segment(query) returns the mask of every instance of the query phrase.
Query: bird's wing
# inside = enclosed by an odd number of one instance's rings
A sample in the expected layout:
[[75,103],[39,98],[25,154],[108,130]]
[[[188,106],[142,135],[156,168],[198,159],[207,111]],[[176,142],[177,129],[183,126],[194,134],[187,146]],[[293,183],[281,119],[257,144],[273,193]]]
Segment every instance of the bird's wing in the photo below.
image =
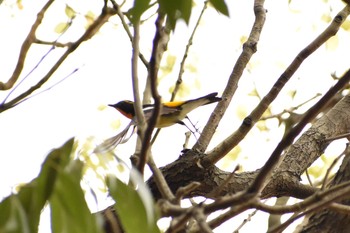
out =
[[[177,107],[169,106],[163,104],[160,115],[164,115],[162,116],[168,115],[177,114],[181,111],[181,107]],[[153,108],[154,110],[154,105],[144,105],[144,111],[145,119],[148,120],[152,116]]]

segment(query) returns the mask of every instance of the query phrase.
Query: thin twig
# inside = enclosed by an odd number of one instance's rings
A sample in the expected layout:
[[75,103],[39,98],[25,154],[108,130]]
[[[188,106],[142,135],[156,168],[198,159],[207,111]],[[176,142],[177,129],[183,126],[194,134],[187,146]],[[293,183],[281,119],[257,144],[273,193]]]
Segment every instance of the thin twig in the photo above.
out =
[[328,179],[330,175],[331,171],[335,166],[338,161],[339,161],[341,157],[345,156],[347,151],[349,150],[349,144],[348,142],[343,152],[334,159],[332,163],[327,170],[324,178],[322,183],[321,190],[324,190],[326,188],[327,182],[330,179]]
[[[117,14],[119,17],[123,27],[129,38],[131,42],[133,41],[133,37],[131,33],[128,25],[125,20],[124,15],[121,10],[121,5],[118,5],[115,0],[110,0],[112,4],[114,9],[116,10]],[[140,51],[138,55],[142,62],[145,66],[147,69],[148,67],[148,62]]]
[[2,105],[4,105],[8,99],[21,84],[33,73],[42,62],[42,61],[56,48],[52,46],[40,59],[34,67],[25,75],[23,79],[19,81],[19,83],[12,88],[8,94],[3,100],[1,104]]
[[289,109],[284,109],[282,112],[268,116],[260,118],[259,120],[262,121],[269,119],[276,118],[280,119],[285,113],[289,113],[290,114],[297,110],[301,107],[313,100],[321,96],[320,92],[319,94],[318,92],[317,94],[304,102],[296,106],[292,107]]
[[54,41],[44,41],[36,38],[34,41],[34,43],[39,44],[46,45],[50,45],[56,47],[62,47],[60,48],[68,47],[72,45],[72,42],[62,43],[56,41],[58,40]]
[[237,228],[233,233],[239,233],[240,229],[243,228],[244,225],[251,221],[251,219],[258,211],[259,210],[255,210],[251,213],[247,215],[249,216],[245,219],[244,220]]
[[186,46],[184,54],[180,64],[180,67],[177,81],[176,81],[174,90],[173,90],[170,101],[173,101],[182,83],[182,78],[185,68],[185,63],[188,56],[188,54],[190,47],[193,43],[193,39],[199,25],[206,9],[209,1],[207,0],[204,3],[203,7],[200,14],[198,18],[195,26],[193,30]]
[[47,88],[43,90],[42,90],[39,92],[25,98],[14,105],[15,106],[16,106],[28,100],[45,92],[50,90],[55,87],[61,83],[66,80],[74,74],[80,69],[78,68],[75,69],[70,73],[60,80],[53,84]]
[[340,139],[347,138],[350,136],[350,133],[346,133],[344,134],[343,134],[336,136],[328,138],[325,139],[325,141],[329,142]]
[[306,170],[305,173],[310,186],[313,186],[313,184],[310,176],[308,170]]

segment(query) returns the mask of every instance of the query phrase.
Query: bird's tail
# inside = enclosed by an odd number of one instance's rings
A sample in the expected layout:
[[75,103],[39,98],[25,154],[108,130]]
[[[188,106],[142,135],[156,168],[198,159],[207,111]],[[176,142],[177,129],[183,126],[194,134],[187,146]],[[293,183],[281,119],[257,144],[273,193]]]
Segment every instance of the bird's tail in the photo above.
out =
[[202,105],[204,105],[220,101],[223,99],[221,97],[217,97],[218,93],[216,92],[209,94],[205,96],[197,98],[198,99],[194,99],[194,101],[202,99],[205,101],[207,102]]
[[[136,125],[135,127],[134,122],[135,121],[131,121],[123,131],[122,131],[118,134],[110,138],[105,140],[94,149],[93,153],[105,153],[114,149],[117,145],[122,144],[127,142],[135,132]],[[133,128],[130,136],[128,138],[127,135],[128,131],[131,126],[133,126]]]

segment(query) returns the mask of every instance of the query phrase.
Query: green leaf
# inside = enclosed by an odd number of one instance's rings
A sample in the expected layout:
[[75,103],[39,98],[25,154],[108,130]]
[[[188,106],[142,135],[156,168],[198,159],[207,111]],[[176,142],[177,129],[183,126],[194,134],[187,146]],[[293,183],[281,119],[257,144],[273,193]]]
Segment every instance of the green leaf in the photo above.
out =
[[57,232],[74,233],[84,232],[85,233],[95,233],[102,232],[102,228],[100,218],[102,216],[96,215],[92,215],[85,200],[84,193],[80,185],[80,183],[82,176],[83,162],[76,160],[69,163],[66,169],[62,170],[58,175],[56,185],[50,201],[51,215],[51,224],[53,233]]
[[149,7],[150,0],[134,0],[134,4],[132,8],[131,8],[129,12],[130,16],[130,19],[133,24],[134,24],[138,21],[140,21],[141,16]]
[[67,3],[65,9],[65,15],[66,13],[67,17],[71,19],[71,18],[75,17],[76,13],[73,9],[74,8],[71,8]]
[[346,31],[350,31],[350,20],[347,19],[342,23],[341,28],[344,29]]
[[23,233],[27,233],[31,232],[29,224],[29,219],[23,206],[17,195],[12,195],[7,198],[1,203],[0,204],[0,216],[1,214],[0,223],[0,232]]
[[87,22],[87,26],[86,28],[91,25],[94,21],[95,17],[95,15],[92,11],[88,11],[84,16]]
[[192,10],[192,1],[190,0],[175,0],[177,1],[171,0],[158,0],[159,5],[161,12],[162,12],[167,15],[169,25],[172,30],[174,30],[178,19],[182,19],[188,24],[189,22]]
[[59,34],[65,31],[69,25],[69,23],[67,22],[60,22],[62,23],[58,23],[55,28],[54,31]]
[[226,16],[229,16],[229,13],[228,8],[224,0],[210,0],[211,5],[218,11]]
[[135,187],[138,187],[137,190],[125,184],[115,177],[111,176],[107,177],[107,186],[109,187],[110,193],[116,202],[114,207],[116,210],[123,226],[125,232],[132,233],[137,233],[141,232],[146,233],[161,233],[156,223],[156,214],[154,208],[153,200],[150,193],[148,187],[144,183],[140,177],[135,172],[131,175],[131,179],[133,182]]
[[[40,218],[41,212],[52,193],[58,172],[62,166],[66,165],[72,151],[74,139],[70,139],[60,148],[54,150],[48,155],[43,164],[40,172],[37,178],[20,188],[18,194],[14,194],[5,199],[0,205],[0,216],[2,216],[0,222],[0,232],[37,232]],[[3,216],[7,216],[7,218],[3,218]]]

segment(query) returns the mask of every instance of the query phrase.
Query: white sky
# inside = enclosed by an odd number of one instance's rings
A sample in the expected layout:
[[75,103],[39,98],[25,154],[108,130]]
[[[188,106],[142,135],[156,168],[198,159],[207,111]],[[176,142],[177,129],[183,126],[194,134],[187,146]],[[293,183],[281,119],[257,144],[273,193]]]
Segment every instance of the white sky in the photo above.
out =
[[[79,71],[56,87],[12,109],[0,114],[0,177],[7,177],[1,179],[0,199],[9,195],[18,184],[29,181],[35,177],[39,171],[42,161],[51,149],[61,145],[72,136],[78,136],[81,140],[92,135],[101,140],[118,132],[110,126],[120,120],[122,129],[128,122],[122,116],[112,109],[99,110],[100,106],[124,99],[132,99],[130,76],[130,63],[131,45],[118,20],[114,17],[93,39],[83,44],[53,76],[51,84],[61,79],[78,67]],[[322,14],[326,14],[330,6],[315,0],[309,1],[293,0],[290,6],[284,1],[267,1],[265,7],[268,11],[264,30],[257,51],[249,65],[249,72],[245,72],[239,85],[239,90],[223,120],[212,143],[213,146],[236,128],[241,122],[239,114],[248,113],[259,102],[255,97],[247,97],[252,90],[254,81],[260,94],[263,96],[300,50],[310,42],[328,25],[324,22],[320,21]],[[220,16],[212,9],[208,10],[195,37],[188,61],[197,68],[197,73],[186,72],[183,81],[189,85],[200,83],[199,87],[192,88],[190,93],[183,98],[195,98],[215,91],[222,92],[234,64],[241,51],[241,37],[247,37],[253,20],[252,1],[228,1],[231,17]],[[340,31],[337,50],[328,50],[323,47],[306,61],[295,75],[287,88],[298,88],[299,92],[293,104],[286,94],[279,97],[274,105],[274,110],[278,112],[291,104],[296,105],[312,97],[317,92],[323,93],[333,84],[329,74],[337,70],[338,76],[348,69],[349,53],[349,32]],[[13,70],[21,44],[44,1],[34,1],[23,0],[24,9],[8,8],[13,1],[5,1],[0,7],[0,63],[1,81],[7,81]],[[243,164],[244,170],[253,170],[263,165],[282,133],[280,129],[274,130],[273,136],[265,134],[256,129],[240,146],[244,149],[238,161],[233,161],[220,164],[230,171],[238,163]],[[156,163],[161,166],[174,161],[181,151],[186,128],[175,126],[163,130],[154,148],[154,155]],[[179,63],[193,25],[187,26],[179,24],[169,46],[168,54],[176,56]],[[53,10],[38,34],[42,40],[53,40],[57,37],[52,31],[58,22],[64,22],[64,1],[55,3],[61,10]],[[60,49],[56,49],[48,58],[39,69],[34,72],[12,96],[14,97],[40,79],[60,53]],[[27,74],[49,48],[35,45],[29,54],[23,74]],[[149,54],[154,28],[145,28],[141,35],[141,48],[147,59]],[[203,126],[213,106],[207,106],[192,112],[190,116],[193,122],[198,122],[198,126]],[[178,73],[176,65],[174,70],[161,84],[161,94],[165,100],[169,99],[169,89],[174,83]],[[84,1],[84,9],[80,1],[67,1],[83,13],[92,10],[97,14],[101,8],[93,8],[94,1]],[[133,140],[117,149],[117,153],[127,158],[133,151]],[[343,7],[340,1],[329,1],[333,8],[332,17]],[[67,37],[76,38],[76,34],[82,33],[84,28],[77,25]],[[257,227],[254,223],[245,225],[241,232],[249,232],[250,227]],[[140,77],[145,78],[145,71],[140,61]],[[197,18],[201,4],[198,3],[197,11],[193,13],[192,20]],[[257,153],[256,148],[259,148],[259,158],[250,159]],[[9,92],[0,92],[1,101]],[[276,127],[276,122],[272,122],[270,127]],[[169,144],[169,136],[175,141]],[[254,147],[249,146],[254,138]],[[141,80],[141,89],[145,81]],[[316,79],[318,86],[314,85]]]

